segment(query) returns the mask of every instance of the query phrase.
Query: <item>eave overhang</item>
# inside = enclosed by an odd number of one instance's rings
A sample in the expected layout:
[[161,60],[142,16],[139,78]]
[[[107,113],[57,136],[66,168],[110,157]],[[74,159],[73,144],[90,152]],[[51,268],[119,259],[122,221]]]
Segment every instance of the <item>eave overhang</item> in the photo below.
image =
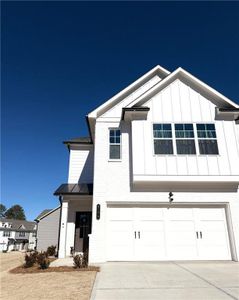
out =
[[237,125],[238,123],[239,125],[239,108],[222,108],[216,107],[215,112],[215,116],[216,120],[222,120],[231,121],[235,121]]
[[149,107],[133,107],[129,108],[125,107],[121,109],[123,110],[122,111],[121,120],[125,121],[140,120],[146,120],[147,118],[148,113],[150,109]]

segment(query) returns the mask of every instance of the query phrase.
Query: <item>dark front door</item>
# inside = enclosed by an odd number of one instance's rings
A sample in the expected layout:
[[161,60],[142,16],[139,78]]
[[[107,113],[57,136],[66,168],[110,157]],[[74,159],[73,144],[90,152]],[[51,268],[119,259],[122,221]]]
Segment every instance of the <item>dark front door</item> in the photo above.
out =
[[84,252],[88,250],[89,246],[89,239],[88,234],[92,233],[91,232],[91,228],[92,212],[76,212],[75,232],[75,252]]

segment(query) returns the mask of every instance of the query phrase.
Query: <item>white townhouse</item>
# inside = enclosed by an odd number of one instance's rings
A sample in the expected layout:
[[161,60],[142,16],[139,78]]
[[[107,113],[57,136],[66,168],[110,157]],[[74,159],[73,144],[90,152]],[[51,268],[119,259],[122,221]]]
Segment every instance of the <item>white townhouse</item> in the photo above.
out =
[[69,168],[68,183],[61,185],[54,193],[60,197],[61,211],[59,253],[59,258],[68,257],[73,250],[75,253],[89,250],[89,263],[112,261],[200,260],[231,260],[238,261],[239,251],[239,106],[180,67],[171,73],[160,66],[157,66],[86,116],[90,137],[73,139],[65,142],[69,150]]
[[16,250],[14,251],[29,250],[34,250],[36,246],[36,232],[37,226],[35,222],[30,222],[30,221],[10,219],[4,218],[0,218],[0,252],[5,251],[9,251]]

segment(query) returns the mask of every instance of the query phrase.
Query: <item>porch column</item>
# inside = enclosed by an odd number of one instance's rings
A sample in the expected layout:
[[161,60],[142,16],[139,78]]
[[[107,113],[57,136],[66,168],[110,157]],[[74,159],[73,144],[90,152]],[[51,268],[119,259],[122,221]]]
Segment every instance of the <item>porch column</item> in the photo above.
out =
[[60,232],[60,237],[59,246],[58,257],[61,258],[65,258],[66,252],[66,237],[67,227],[68,209],[68,202],[62,202],[61,215]]

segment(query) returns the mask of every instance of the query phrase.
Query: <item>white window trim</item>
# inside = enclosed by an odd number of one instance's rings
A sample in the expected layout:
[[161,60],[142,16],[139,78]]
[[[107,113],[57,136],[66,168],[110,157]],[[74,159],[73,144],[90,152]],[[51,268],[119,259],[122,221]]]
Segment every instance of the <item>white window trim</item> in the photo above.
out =
[[[171,156],[169,157],[175,156],[175,147],[174,142],[173,127],[173,123],[167,122],[153,122],[152,125],[152,129],[151,133],[152,131],[153,143],[153,155],[156,156]],[[157,154],[155,153],[154,144],[154,140],[172,140],[173,153],[171,154]],[[170,138],[160,138],[154,137],[154,131],[153,126],[156,124],[170,124],[171,126],[172,137]]]
[[[182,123],[174,122],[176,123],[173,123],[174,130],[175,146],[175,151],[176,155],[183,156],[196,156],[198,152],[197,153],[196,142],[196,137],[194,127],[194,123],[190,122],[186,122]],[[196,153],[194,154],[181,154],[177,153],[177,145],[176,141],[179,140],[194,140],[195,148]],[[192,137],[186,138],[185,137],[181,138],[177,138],[176,135],[176,126],[174,125],[179,124],[184,125],[189,124],[193,126],[193,131],[194,135],[193,139]]]
[[[112,127],[108,128],[108,162],[121,162],[122,160],[122,136],[121,129],[118,127]],[[110,130],[119,130],[120,132],[120,143],[110,143]],[[120,158],[115,158],[117,159],[111,158],[110,157],[110,146],[113,145],[119,145],[120,147]]]
[[[196,124],[195,122],[195,126],[197,137],[198,152],[198,156],[204,156],[202,157],[207,156],[211,157],[214,156],[220,156],[219,146],[218,143],[216,127],[216,124],[211,122],[197,122]],[[199,140],[215,140],[217,142],[218,154],[201,154],[200,151],[199,144]],[[215,128],[216,138],[205,137],[205,138],[198,137],[197,126],[197,124],[213,124]]]
[[[153,156],[158,157],[156,156],[163,157],[172,157],[176,156],[185,157],[191,157],[195,156],[202,157],[220,157],[219,145],[217,136],[216,123],[212,122],[193,122],[187,121],[189,122],[176,121],[172,122],[166,121],[155,121],[151,123],[151,127],[152,145]],[[193,126],[194,133],[194,139],[196,151],[196,154],[177,154],[176,140],[175,129],[175,124],[192,124]],[[171,139],[169,138],[155,138],[153,132],[153,125],[156,124],[171,124],[172,134],[173,150],[173,154],[155,154],[154,147],[154,139]],[[207,139],[212,140],[212,139],[217,141],[218,150],[218,154],[200,154],[199,145],[199,140],[201,139]],[[216,138],[198,138],[197,129],[197,124],[213,124],[215,127],[216,134]],[[189,138],[189,139],[193,139],[193,138]]]

